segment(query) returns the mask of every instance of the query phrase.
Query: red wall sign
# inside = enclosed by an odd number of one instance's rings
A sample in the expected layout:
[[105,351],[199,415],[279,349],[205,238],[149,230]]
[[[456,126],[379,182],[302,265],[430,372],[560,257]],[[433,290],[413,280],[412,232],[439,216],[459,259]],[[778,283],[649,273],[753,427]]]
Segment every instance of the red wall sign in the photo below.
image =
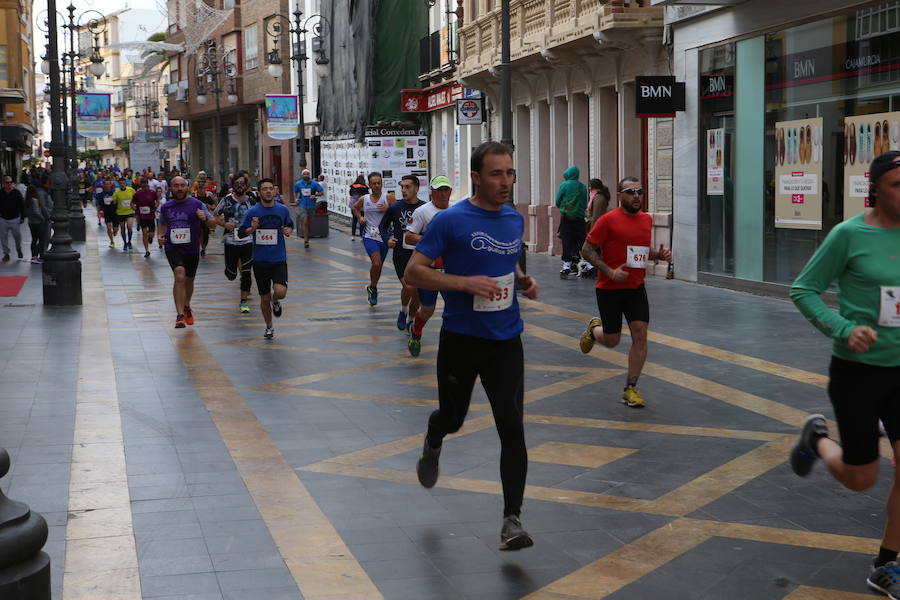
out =
[[407,89],[401,90],[401,110],[405,112],[428,112],[454,105],[457,99],[462,98],[463,91],[462,87],[454,82],[450,82],[419,90],[413,89]]

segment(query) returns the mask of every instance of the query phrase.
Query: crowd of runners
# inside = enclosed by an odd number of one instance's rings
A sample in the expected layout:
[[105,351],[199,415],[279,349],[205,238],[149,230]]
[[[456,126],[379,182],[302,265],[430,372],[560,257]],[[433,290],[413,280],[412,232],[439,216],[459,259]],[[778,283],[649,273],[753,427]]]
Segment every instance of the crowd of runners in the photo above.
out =
[[[401,289],[396,326],[406,333],[409,355],[419,356],[425,327],[441,295],[444,307],[437,354],[438,408],[430,415],[416,469],[420,484],[429,489],[439,481],[442,440],[462,427],[477,377],[488,397],[501,444],[500,469],[504,503],[500,548],[514,551],[534,544],[520,520],[528,463],[523,422],[524,364],[518,294],[536,300],[539,284],[520,269],[524,220],[507,202],[515,179],[511,150],[502,144],[487,141],[476,149],[470,162],[474,194],[450,206],[452,187],[446,175],[431,178],[426,201],[420,199],[420,181],[411,175],[400,180],[401,199],[385,193],[380,172],[358,178],[350,192],[354,238],[357,224],[370,265],[365,301],[374,308],[378,303],[378,286],[389,251]],[[824,415],[812,415],[805,421],[789,461],[795,473],[805,477],[820,458],[837,481],[852,490],[865,490],[877,481],[880,437],[886,436],[896,454],[900,449],[900,152],[889,152],[874,159],[870,169],[869,203],[873,208],[834,227],[794,283],[790,295],[803,315],[834,342],[828,390],[841,442],[833,441]],[[179,174],[164,181],[147,172],[134,177],[136,191],[125,177],[102,179],[94,194],[112,249],[119,234],[126,250],[131,250],[133,227],[140,229],[145,258],[155,242],[163,250],[174,275],[175,328],[194,324],[191,302],[197,268],[211,230],[223,228],[225,278],[240,281],[238,310],[246,314],[255,277],[267,340],[274,337],[273,318],[281,316],[288,285],[286,240],[298,225],[309,248],[309,213],[325,189],[304,171],[286,205],[272,180],[262,178],[251,191],[249,175],[241,171],[231,179],[227,193],[217,195],[202,175],[192,185]],[[610,193],[592,180],[590,191],[577,182],[578,174],[569,170],[557,198],[564,220],[559,229],[565,243],[563,275],[596,271],[597,317],[590,319],[577,344],[587,354],[597,342],[610,349],[620,343],[623,319],[632,337],[621,401],[637,409],[647,404],[637,386],[647,356],[650,309],[645,284],[646,268],[653,261],[672,261],[671,250],[651,243],[651,217],[643,211],[643,182],[630,176],[617,182],[614,207],[607,211]],[[867,578],[869,587],[900,600],[900,490],[895,469],[882,546]],[[835,280],[839,287],[839,311],[831,310],[820,297]]]

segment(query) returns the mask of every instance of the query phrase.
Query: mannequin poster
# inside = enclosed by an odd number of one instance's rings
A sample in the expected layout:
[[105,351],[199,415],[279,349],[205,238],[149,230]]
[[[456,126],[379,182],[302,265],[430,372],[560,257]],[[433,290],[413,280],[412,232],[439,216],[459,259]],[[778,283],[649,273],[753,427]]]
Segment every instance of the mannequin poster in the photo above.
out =
[[869,166],[875,157],[891,150],[900,150],[900,112],[891,112],[849,117],[845,118],[844,145],[844,220],[848,219],[862,212],[869,207],[868,194],[869,187],[868,178]]
[[822,163],[823,153],[822,118],[813,118],[791,121],[779,122],[775,123],[775,228],[822,230]]
[[706,191],[707,195],[724,195],[724,142],[725,132],[724,128],[713,129],[707,130],[706,140],[707,160],[707,182]]

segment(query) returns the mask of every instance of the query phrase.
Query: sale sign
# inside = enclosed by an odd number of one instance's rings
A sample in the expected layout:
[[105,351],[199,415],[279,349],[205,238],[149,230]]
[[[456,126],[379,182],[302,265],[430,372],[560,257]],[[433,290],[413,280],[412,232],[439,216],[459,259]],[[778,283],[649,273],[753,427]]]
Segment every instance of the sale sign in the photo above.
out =
[[776,122],[775,127],[774,154],[775,170],[775,228],[822,230],[822,163],[823,155],[822,118],[813,118],[792,121]]

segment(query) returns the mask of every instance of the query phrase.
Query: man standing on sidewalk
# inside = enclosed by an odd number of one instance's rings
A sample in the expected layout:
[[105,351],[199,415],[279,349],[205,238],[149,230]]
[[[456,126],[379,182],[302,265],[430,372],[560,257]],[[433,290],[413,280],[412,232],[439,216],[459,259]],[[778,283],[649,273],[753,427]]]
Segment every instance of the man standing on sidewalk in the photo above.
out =
[[[500,550],[517,550],[533,545],[532,537],[522,528],[520,517],[527,472],[527,457],[523,420],[524,357],[521,336],[524,327],[516,297],[516,284],[525,296],[534,299],[539,294],[536,280],[521,273],[518,260],[522,247],[524,218],[507,204],[515,174],[510,147],[496,142],[485,142],[476,149],[471,158],[471,177],[477,193],[435,216],[416,248],[407,268],[410,283],[419,288],[444,291],[445,305],[437,359],[439,408],[431,414],[417,471],[420,483],[427,489],[435,485],[439,475],[439,459],[444,437],[459,430],[467,414],[475,381],[479,377],[489,400],[501,444],[500,471],[504,500]],[[445,272],[431,267],[438,256],[443,258]]]
[[651,248],[652,217],[642,211],[643,189],[635,177],[625,177],[619,182],[617,195],[620,207],[600,217],[589,233],[582,249],[583,258],[598,269],[596,292],[599,317],[591,319],[580,340],[580,350],[589,354],[596,340],[610,349],[620,343],[623,315],[628,324],[632,340],[628,358],[628,376],[621,400],[630,407],[641,408],[645,403],[636,386],[645,362],[648,350],[647,339],[650,310],[644,282],[647,262],[658,259],[668,261],[672,258],[671,252],[662,246],[657,251]]
[[316,181],[311,180],[311,172],[307,169],[303,169],[300,179],[294,184],[293,191],[293,206],[297,207],[296,212],[297,218],[294,220],[302,223],[302,230],[304,238],[304,247],[309,249],[310,227],[310,216],[314,214],[317,201],[324,193],[322,186]]
[[[828,389],[840,437],[840,444],[830,438],[825,417],[820,414],[808,416],[790,456],[791,468],[802,478],[809,474],[816,459],[821,458],[834,478],[849,490],[864,491],[876,483],[879,469],[879,420],[883,425],[895,457],[900,453],[900,152],[891,151],[874,158],[869,169],[869,198],[872,210],[847,219],[833,228],[793,284],[790,295],[802,314],[819,330],[833,340]],[[893,484],[887,505],[884,535],[867,579],[868,586],[893,598],[900,598],[900,566],[897,561],[900,547],[900,472],[892,468]],[[840,290],[838,313],[828,307],[820,297],[835,279]]]
[[8,234],[12,233],[14,240],[18,258],[22,260],[21,237],[20,226],[25,221],[24,199],[21,193],[15,187],[11,176],[5,174],[2,181],[2,189],[0,189],[0,241],[2,241],[3,255],[2,262],[10,261],[8,241]]
[[565,280],[571,274],[578,275],[579,253],[585,238],[585,222],[584,218],[588,199],[586,186],[579,181],[580,172],[577,166],[571,166],[563,172],[564,181],[560,184],[556,196],[555,203],[560,213],[560,222],[558,230],[562,243],[562,268],[559,276]]

